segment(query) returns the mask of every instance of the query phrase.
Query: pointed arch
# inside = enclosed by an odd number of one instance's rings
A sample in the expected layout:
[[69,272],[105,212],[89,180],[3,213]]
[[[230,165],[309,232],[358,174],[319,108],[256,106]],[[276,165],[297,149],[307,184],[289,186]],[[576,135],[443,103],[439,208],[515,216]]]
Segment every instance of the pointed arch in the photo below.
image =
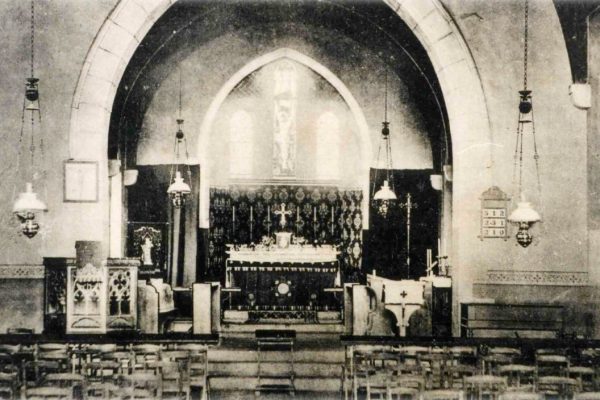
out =
[[201,228],[209,228],[209,167],[207,161],[211,128],[223,103],[236,86],[246,77],[262,67],[277,60],[284,59],[290,59],[307,67],[319,75],[335,88],[349,108],[358,128],[356,133],[360,149],[361,164],[359,181],[363,182],[362,186],[364,197],[362,208],[364,217],[363,221],[364,227],[368,230],[369,174],[370,161],[372,157],[372,146],[367,122],[360,106],[346,85],[332,72],[326,67],[310,57],[290,48],[282,48],[263,55],[248,63],[234,74],[221,88],[211,103],[200,126],[197,155],[201,165],[201,175],[199,224]]

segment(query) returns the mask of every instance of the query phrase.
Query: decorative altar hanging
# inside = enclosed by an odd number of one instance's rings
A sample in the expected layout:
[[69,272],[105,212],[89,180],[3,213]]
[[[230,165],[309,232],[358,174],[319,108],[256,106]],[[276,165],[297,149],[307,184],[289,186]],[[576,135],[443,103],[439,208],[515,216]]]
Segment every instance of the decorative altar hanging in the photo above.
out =
[[280,229],[278,225],[280,218],[274,213],[280,210],[282,202],[290,213],[287,217],[285,230],[294,233],[294,236],[304,238],[306,244],[336,244],[340,246],[341,258],[341,269],[346,281],[357,275],[362,265],[362,214],[361,210],[362,194],[361,190],[341,190],[333,187],[301,186],[281,186],[252,187],[248,186],[233,186],[229,188],[210,188],[210,223],[208,243],[208,277],[214,279],[223,279],[225,270],[226,244],[244,244],[259,243],[264,236],[272,236]]
[[[370,214],[370,228],[365,239],[364,260],[365,272],[377,271],[377,275],[392,279],[416,279],[425,275],[426,265],[426,249],[432,249],[435,255],[437,251],[437,240],[439,236],[440,193],[432,188],[429,177],[436,172],[432,170],[396,170],[393,175],[395,191],[398,199],[397,204],[391,208],[388,215],[385,219],[377,213],[371,205]],[[381,186],[384,177],[379,174],[379,182],[375,182],[376,187]],[[371,187],[376,176],[375,170],[371,170]],[[410,210],[410,227],[407,223]]]

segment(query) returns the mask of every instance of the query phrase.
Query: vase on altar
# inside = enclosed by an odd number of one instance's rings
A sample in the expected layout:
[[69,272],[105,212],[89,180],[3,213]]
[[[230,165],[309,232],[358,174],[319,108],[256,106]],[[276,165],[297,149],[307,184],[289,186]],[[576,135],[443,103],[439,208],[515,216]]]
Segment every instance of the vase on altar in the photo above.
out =
[[278,248],[288,248],[290,244],[291,240],[291,237],[292,233],[290,232],[278,232],[274,235],[276,235],[276,244]]

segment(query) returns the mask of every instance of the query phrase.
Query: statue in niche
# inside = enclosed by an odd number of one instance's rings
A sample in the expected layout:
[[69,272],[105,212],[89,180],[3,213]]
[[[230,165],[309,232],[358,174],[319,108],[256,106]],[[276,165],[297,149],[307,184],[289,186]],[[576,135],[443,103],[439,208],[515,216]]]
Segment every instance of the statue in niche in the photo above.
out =
[[146,266],[151,266],[155,264],[153,264],[152,255],[152,249],[154,245],[150,237],[146,235],[143,245],[141,245],[142,253],[142,257],[143,265]]
[[151,270],[155,268],[163,268],[162,264],[164,263],[164,256],[162,252],[163,231],[151,226],[141,226],[133,231],[132,236],[132,244],[130,256],[139,257],[142,262],[142,266],[144,269]]

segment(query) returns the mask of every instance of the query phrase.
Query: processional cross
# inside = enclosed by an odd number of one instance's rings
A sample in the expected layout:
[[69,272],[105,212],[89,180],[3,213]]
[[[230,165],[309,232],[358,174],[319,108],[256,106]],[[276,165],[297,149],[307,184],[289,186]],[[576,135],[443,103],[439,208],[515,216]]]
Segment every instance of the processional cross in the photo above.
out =
[[292,214],[292,211],[284,209],[286,208],[286,207],[285,203],[281,203],[281,209],[273,212],[275,215],[279,215],[280,217],[280,223],[279,223],[282,228],[285,228],[286,224],[287,224],[286,217],[287,216]]

